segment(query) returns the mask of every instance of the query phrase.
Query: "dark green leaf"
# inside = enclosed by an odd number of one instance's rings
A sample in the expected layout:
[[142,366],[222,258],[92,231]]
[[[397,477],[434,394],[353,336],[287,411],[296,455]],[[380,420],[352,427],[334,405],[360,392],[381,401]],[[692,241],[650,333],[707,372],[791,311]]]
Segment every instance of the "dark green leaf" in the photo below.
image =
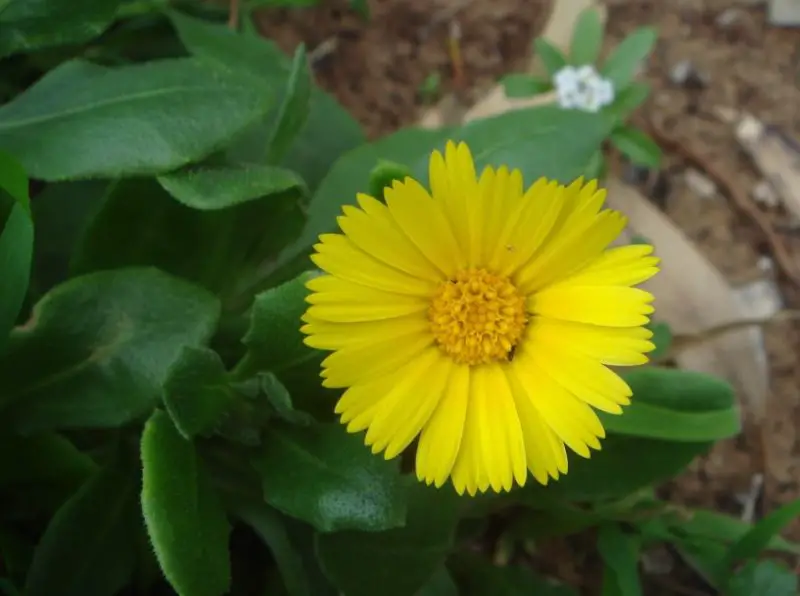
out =
[[669,352],[673,339],[670,326],[664,322],[653,322],[649,327],[653,334],[651,341],[655,344],[656,349],[648,355],[651,361],[657,361],[666,356]]
[[280,163],[286,155],[298,134],[303,129],[309,116],[312,84],[305,47],[302,43],[296,50],[292,64],[283,101],[276,117],[276,123],[268,144],[267,160],[271,163]]
[[183,345],[198,345],[207,342],[215,328],[220,306],[214,297],[199,288],[153,269],[129,269],[98,272],[71,280],[48,293],[35,307],[31,320],[14,330],[5,357],[0,360],[0,378],[4,379],[3,404],[13,404],[3,417],[17,429],[26,432],[40,429],[61,428],[116,427],[148,414],[158,398],[169,367],[176,359]]
[[528,567],[517,565],[511,565],[504,567],[497,567],[481,556],[463,554],[456,557],[452,562],[451,566],[461,589],[460,595],[466,596],[577,596],[577,592],[570,588],[548,581],[535,573]]
[[637,539],[633,536],[625,534],[617,524],[604,524],[599,528],[597,544],[598,551],[605,565],[603,596],[642,596],[642,590],[638,570],[638,557],[639,545]]
[[221,501],[210,482],[192,443],[183,438],[165,412],[157,410],[146,423],[142,437],[141,454],[143,467],[142,508],[148,532],[160,565],[166,577],[179,596],[220,596],[227,593],[230,583],[230,565],[228,547],[230,527]]
[[218,426],[234,398],[225,367],[217,353],[205,347],[184,346],[169,371],[164,386],[163,398],[165,406],[178,430],[187,438],[209,434]]
[[368,0],[349,0],[350,8],[358,14],[365,19],[369,19],[370,17],[369,3]]
[[271,92],[240,75],[208,67],[194,58],[156,61],[116,68],[108,68],[77,60],[66,62],[49,72],[35,84],[0,109],[0,147],[14,152],[31,176],[46,180],[97,177],[115,177],[125,174],[157,174],[199,160],[222,146],[265,114],[270,106]]
[[530,74],[518,73],[512,73],[504,77],[501,81],[504,88],[505,95],[510,98],[528,98],[550,90],[552,86],[551,82],[547,79],[543,79]]
[[310,427],[270,428],[260,452],[252,462],[261,478],[265,502],[287,514],[310,523],[320,531],[327,532],[349,529],[377,531],[398,527],[404,523],[406,510],[405,489],[401,484],[398,463],[374,456],[364,444],[362,435],[348,434],[342,425],[333,424]]
[[404,527],[380,532],[348,531],[317,535],[317,551],[324,571],[341,592],[351,596],[373,596],[380,593],[386,596],[404,596],[417,593],[438,569],[450,551],[459,514],[458,499],[453,491],[441,490],[416,483],[410,487],[407,519]]
[[69,440],[55,433],[43,433],[24,437],[7,434],[0,435],[0,487],[10,490],[17,485],[35,483],[53,483],[62,484],[74,489],[96,470],[96,466],[92,459],[76,448]]
[[67,3],[60,0],[7,0],[0,3],[0,58],[14,53],[31,51],[60,45],[80,43],[88,41],[102,33],[113,22],[120,0],[73,0]]
[[[263,38],[238,34],[222,24],[214,24],[170,11],[169,16],[183,44],[193,55],[220,68],[232,70],[253,78],[256,84],[264,84],[274,90],[286,87],[278,99],[282,104],[290,93],[288,84],[293,62],[272,42]],[[355,119],[327,93],[312,85],[309,102],[309,114],[304,126],[299,130],[281,163],[300,174],[310,188],[314,189],[336,159],[345,152],[363,143],[364,135]],[[278,107],[262,119],[260,124],[249,131],[228,153],[235,162],[267,163],[268,141],[277,125]]]
[[647,367],[634,370],[625,374],[624,378],[633,391],[632,403],[625,407],[621,415],[600,414],[601,420],[609,432],[650,438],[692,442],[713,441],[734,436],[741,431],[741,415],[735,402],[733,388],[720,379],[697,372],[655,367]]
[[233,507],[233,514],[253,529],[265,543],[270,550],[280,571],[288,596],[313,596],[305,572],[303,561],[295,549],[290,540],[280,514],[275,510],[262,503],[239,501]]
[[445,567],[442,567],[431,576],[429,580],[420,590],[415,593],[415,596],[459,596],[458,588]]
[[534,40],[534,51],[541,61],[545,68],[548,74],[551,78],[567,64],[567,58],[559,49],[543,37],[539,37]]
[[756,557],[769,546],[771,540],[787,525],[800,517],[800,499],[796,499],[771,512],[756,524],[743,536],[736,541],[730,548],[726,557],[726,563],[729,569],[735,563],[741,560]]
[[636,30],[625,38],[610,54],[600,70],[601,74],[606,78],[610,79],[616,89],[624,89],[634,77],[639,66],[647,57],[652,50],[657,40],[657,35],[655,29],[648,27],[644,27]]
[[582,11],[573,30],[570,48],[570,62],[575,65],[593,65],[597,61],[602,45],[604,29],[598,10],[594,8],[589,8]]
[[302,180],[291,171],[278,167],[255,165],[241,165],[217,167],[191,167],[158,177],[158,182],[180,202],[189,207],[203,211],[214,211],[228,208],[265,197],[282,195],[284,193],[291,193],[298,197],[303,197],[307,191]]
[[798,576],[784,565],[770,560],[751,561],[730,580],[727,596],[798,596]]
[[611,143],[622,153],[634,163],[651,168],[658,168],[660,165],[662,154],[661,148],[647,135],[637,128],[626,126],[615,128],[610,137]]
[[[229,308],[245,308],[252,298],[248,289],[261,274],[261,270],[284,245],[298,235],[303,223],[303,215],[298,203],[304,191],[298,187],[238,204],[253,189],[231,186],[215,197],[210,191],[220,187],[224,173],[212,186],[192,186],[206,176],[191,181],[184,179],[173,187],[191,207],[178,202],[151,179],[127,179],[117,184],[89,226],[77,250],[73,270],[78,273],[128,266],[155,266],[169,273],[191,280],[220,295]],[[260,193],[275,182],[262,179],[256,192]],[[232,200],[233,204],[224,210],[222,200]]]
[[26,596],[87,596],[111,596],[126,586],[133,572],[136,554],[133,541],[138,521],[137,495],[139,480],[137,470],[125,470],[109,465],[100,471],[68,500],[52,519],[39,543],[26,580],[25,592]]
[[268,372],[258,374],[258,379],[261,390],[265,393],[266,397],[278,416],[289,423],[307,426],[314,422],[314,418],[305,412],[294,409],[291,396],[286,388],[274,374]]

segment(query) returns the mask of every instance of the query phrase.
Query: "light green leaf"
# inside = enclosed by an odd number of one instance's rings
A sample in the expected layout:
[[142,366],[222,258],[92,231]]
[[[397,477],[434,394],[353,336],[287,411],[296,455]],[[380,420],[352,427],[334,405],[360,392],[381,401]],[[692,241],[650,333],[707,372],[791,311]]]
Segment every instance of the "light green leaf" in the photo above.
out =
[[73,0],[67,3],[60,0],[7,0],[0,3],[0,58],[20,52],[28,52],[61,45],[83,43],[99,35],[113,22],[120,0]]
[[307,191],[303,182],[295,173],[280,167],[253,165],[215,167],[195,166],[167,174],[158,177],[158,182],[180,202],[189,207],[203,211],[211,211],[220,210],[265,197],[287,193],[293,193],[299,198],[305,195]]
[[20,431],[61,428],[117,427],[147,415],[156,403],[169,367],[176,360],[182,345],[198,345],[208,341],[215,328],[219,312],[219,302],[202,289],[153,269],[124,269],[100,272],[73,279],[50,292],[35,307],[31,320],[12,332],[7,352],[0,362],[0,378],[5,379],[1,405],[12,406],[4,414],[5,421]]
[[551,78],[567,64],[567,59],[564,53],[543,37],[539,37],[534,40],[534,52],[541,60],[548,74]]
[[783,564],[769,560],[762,561],[751,561],[731,578],[726,596],[798,596],[798,578],[795,572],[788,568]]
[[771,540],[787,525],[800,517],[800,499],[796,499],[771,512],[756,524],[743,536],[738,539],[728,550],[725,561],[729,569],[737,562],[744,559],[758,557],[769,545]]
[[648,355],[651,361],[656,362],[668,354],[673,340],[672,332],[670,326],[664,322],[654,322],[649,325],[649,329],[653,332],[653,336],[650,340],[655,344],[656,349]]
[[620,44],[616,46],[600,69],[600,73],[606,78],[610,79],[616,90],[624,89],[632,80],[638,67],[647,57],[652,50],[657,40],[657,35],[655,29],[648,27],[638,29],[626,37]]
[[221,501],[211,484],[192,443],[183,438],[165,412],[156,410],[146,424],[142,435],[141,450],[143,469],[143,482],[141,500],[145,523],[158,560],[166,578],[179,596],[221,596],[228,593],[231,579],[228,546],[230,527]]
[[225,367],[217,352],[204,347],[184,346],[168,372],[164,385],[163,398],[165,406],[177,428],[183,436],[189,439],[197,435],[207,435],[217,428],[234,398]]
[[287,88],[280,108],[276,117],[276,122],[268,146],[267,161],[271,163],[280,163],[286,155],[293,142],[305,125],[309,117],[312,86],[311,76],[305,46],[301,44],[295,52],[287,83]]
[[379,160],[370,172],[369,185],[369,194],[379,200],[384,200],[384,190],[391,187],[395,181],[402,181],[412,174],[406,165],[386,160]]
[[264,445],[252,463],[261,478],[265,502],[291,516],[308,522],[320,531],[327,532],[349,529],[356,529],[374,532],[400,526],[404,523],[406,510],[405,489],[401,484],[398,462],[374,456],[364,444],[362,436],[347,433],[342,425],[334,424],[304,428],[298,427],[287,428],[271,427],[264,441]]
[[617,91],[616,96],[610,110],[614,114],[621,119],[627,118],[632,112],[646,101],[651,91],[651,86],[646,82],[635,81],[623,89]]
[[639,547],[638,540],[633,536],[624,533],[617,524],[604,524],[599,528],[597,543],[598,551],[605,565],[603,584],[603,596],[642,596],[642,589],[638,571],[638,555]]
[[610,140],[613,146],[617,148],[620,152],[630,159],[633,163],[651,168],[658,168],[660,165],[662,154],[661,148],[647,135],[639,129],[628,126],[622,126],[615,129],[610,136]]
[[138,485],[138,474],[135,469],[124,470],[109,464],[97,473],[62,506],[51,520],[37,547],[27,578],[24,593],[28,596],[87,596],[113,596],[128,584],[134,570],[136,553],[134,543],[138,520],[138,510],[136,496]]
[[511,98],[526,98],[534,96],[552,89],[552,84],[549,79],[543,79],[530,74],[522,73],[512,73],[505,76],[501,81],[506,97]]
[[161,173],[201,159],[224,145],[264,115],[270,106],[272,94],[269,89],[235,73],[210,68],[195,59],[183,58],[157,61],[114,68],[107,68],[79,60],[66,62],[49,72],[34,85],[0,108],[0,149],[12,150],[31,176],[50,181],[66,179]]
[[323,570],[341,592],[350,596],[373,596],[378,593],[387,596],[404,596],[417,593],[440,567],[451,549],[459,513],[458,499],[455,492],[428,487],[420,483],[415,483],[410,487],[408,510],[405,526],[381,532],[373,531],[364,532],[348,531],[317,535],[317,550]]
[[572,35],[570,47],[570,62],[574,65],[592,65],[596,63],[602,46],[604,28],[598,10],[594,8],[589,8],[582,11],[575,25]]
[[741,429],[741,415],[735,403],[733,388],[718,378],[696,372],[664,368],[648,367],[635,370],[625,374],[624,378],[633,391],[632,403],[625,407],[621,415],[599,414],[606,429],[613,433],[667,440],[693,442],[714,441],[737,435]]

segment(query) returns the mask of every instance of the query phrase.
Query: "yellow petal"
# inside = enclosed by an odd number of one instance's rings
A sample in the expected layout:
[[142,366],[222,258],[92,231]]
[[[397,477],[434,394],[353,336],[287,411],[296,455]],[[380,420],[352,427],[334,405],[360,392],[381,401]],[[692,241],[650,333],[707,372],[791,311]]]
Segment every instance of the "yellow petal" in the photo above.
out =
[[430,323],[426,316],[414,315],[389,319],[356,323],[335,323],[317,320],[306,315],[302,319],[308,323],[301,328],[301,332],[308,335],[304,341],[309,346],[317,349],[330,350],[336,350],[369,342],[392,341],[402,336],[414,334],[421,334],[430,330]]
[[658,265],[660,258],[649,256],[654,247],[647,245],[630,245],[608,249],[603,254],[573,275],[558,283],[581,285],[617,285],[632,286],[643,282],[650,278],[658,272]]
[[484,169],[479,180],[480,196],[484,205],[482,209],[486,213],[481,254],[481,262],[498,272],[498,267],[491,267],[492,260],[495,253],[501,254],[508,249],[509,243],[502,244],[502,234],[504,229],[524,207],[522,196],[523,192],[523,180],[521,172],[517,170],[510,171],[507,167],[503,166],[495,170],[489,166]]
[[[469,401],[469,367],[464,365],[454,365],[440,401],[421,433],[416,456],[416,473],[418,478],[429,484],[441,487],[450,475],[460,449]],[[461,484],[460,495],[464,492],[465,485]]]
[[609,327],[557,320],[541,317],[534,322],[538,329],[559,337],[573,348],[586,356],[604,364],[615,366],[630,366],[644,364],[649,359],[644,355],[656,348],[650,340],[653,332],[643,327]]
[[560,285],[547,288],[531,296],[528,301],[529,311],[537,315],[567,321],[616,327],[628,327],[644,325],[649,321],[648,315],[652,314],[654,310],[651,304],[653,296],[646,291],[636,288],[613,286],[592,286]]

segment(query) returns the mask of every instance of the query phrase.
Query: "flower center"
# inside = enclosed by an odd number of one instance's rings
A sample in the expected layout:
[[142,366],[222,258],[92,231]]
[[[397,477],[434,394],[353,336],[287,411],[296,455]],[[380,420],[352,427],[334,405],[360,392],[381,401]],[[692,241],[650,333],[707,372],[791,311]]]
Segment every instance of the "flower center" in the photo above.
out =
[[525,299],[508,278],[492,274],[484,269],[470,269],[459,272],[454,278],[443,283],[434,296],[428,313],[433,333],[440,348],[458,363],[473,365],[500,360],[510,360],[527,322]]

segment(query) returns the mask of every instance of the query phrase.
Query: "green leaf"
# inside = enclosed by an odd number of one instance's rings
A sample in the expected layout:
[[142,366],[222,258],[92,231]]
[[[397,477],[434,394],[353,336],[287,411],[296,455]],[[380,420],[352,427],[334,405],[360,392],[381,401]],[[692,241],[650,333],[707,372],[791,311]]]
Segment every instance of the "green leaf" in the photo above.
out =
[[134,470],[122,470],[110,464],[101,470],[69,499],[51,520],[37,547],[27,578],[24,593],[29,596],[84,596],[88,594],[99,596],[113,596],[128,584],[134,570],[136,553],[133,541],[138,520],[136,495],[138,488],[138,473]]
[[312,596],[311,590],[302,559],[295,549],[291,542],[280,514],[263,503],[240,501],[233,505],[232,513],[255,531],[264,542],[270,550],[280,571],[284,585],[289,596]]
[[636,81],[630,84],[621,90],[617,90],[615,99],[610,109],[620,120],[627,118],[632,112],[646,101],[651,91],[651,87],[648,83]]
[[58,0],[8,0],[0,3],[0,58],[20,52],[28,52],[61,45],[82,43],[88,41],[102,33],[113,21],[119,4],[119,0],[74,0],[68,3]]
[[404,527],[380,532],[373,531],[367,532],[348,531],[317,535],[317,551],[324,571],[341,592],[350,596],[373,596],[380,593],[386,596],[404,596],[417,593],[439,568],[450,551],[459,514],[458,498],[453,491],[435,489],[415,482],[410,488],[407,519]]
[[602,46],[604,27],[597,9],[590,8],[582,11],[573,30],[570,48],[570,62],[575,65],[585,65],[594,64],[597,60]]
[[638,67],[647,57],[652,50],[657,40],[656,30],[648,26],[636,30],[625,38],[620,44],[616,46],[608,57],[600,70],[600,74],[611,80],[615,89],[622,89],[630,83],[635,75]]
[[252,462],[261,478],[265,502],[291,516],[308,522],[320,531],[327,532],[349,529],[377,531],[398,527],[404,523],[406,511],[405,490],[400,481],[399,463],[374,456],[364,444],[362,435],[348,434],[342,425],[334,424],[309,427],[278,428],[276,424],[269,431],[260,452]]
[[303,129],[309,116],[312,87],[311,76],[305,46],[301,44],[296,49],[287,83],[287,87],[268,146],[267,161],[271,163],[280,163],[287,153],[299,132]]
[[714,441],[737,435],[741,429],[741,415],[735,403],[733,388],[722,380],[702,373],[666,368],[648,367],[634,370],[624,375],[625,380],[634,392],[631,404],[625,407],[621,415],[599,414],[604,426],[609,432],[649,438],[691,442]]
[[[128,266],[155,266],[164,271],[197,283],[220,296],[229,310],[239,310],[247,306],[252,298],[251,286],[262,277],[262,270],[285,244],[297,236],[304,222],[299,202],[305,191],[301,186],[292,186],[292,176],[287,173],[271,178],[258,175],[256,179],[236,178],[232,171],[206,171],[193,178],[170,178],[167,184],[187,205],[174,199],[152,179],[135,178],[121,181],[108,195],[102,207],[90,223],[77,248],[72,268],[75,274]],[[275,194],[260,196],[270,188],[275,189]]]
[[540,59],[546,71],[551,78],[567,64],[567,59],[564,53],[543,37],[539,37],[534,40],[534,52]]
[[648,355],[651,361],[657,361],[665,357],[669,352],[673,338],[670,326],[664,322],[654,322],[649,325],[649,329],[653,332],[653,336],[650,340],[655,344],[656,349]]
[[268,372],[259,374],[258,378],[260,389],[266,396],[270,404],[280,418],[290,423],[305,426],[309,426],[314,422],[314,418],[305,412],[295,409],[293,405],[291,396],[286,388],[274,374]]
[[177,429],[187,440],[197,435],[208,435],[218,426],[234,397],[224,364],[217,353],[205,347],[184,346],[168,372],[164,385],[163,401]]
[[17,161],[7,154],[0,152],[0,273],[0,351],[5,347],[9,333],[16,322],[27,293],[32,261],[34,237],[34,229],[31,217],[28,193],[28,181],[24,171]]
[[744,559],[758,557],[769,545],[771,540],[787,525],[800,517],[800,499],[796,499],[771,512],[756,524],[743,536],[736,541],[729,549],[726,556],[726,564],[729,569],[737,562]]
[[[284,88],[277,99],[279,106],[284,104],[286,96],[292,94],[288,83],[292,69],[292,61],[272,42],[263,38],[238,34],[222,24],[215,24],[171,11],[169,16],[182,42],[190,53],[215,67],[246,75],[259,85],[263,84],[274,90]],[[280,164],[299,173],[313,190],[340,155],[364,142],[364,135],[357,121],[327,93],[312,84],[310,94],[308,116],[302,129],[298,131]],[[266,163],[268,154],[268,140],[277,126],[280,108],[276,108],[265,116],[228,151],[233,162]]]
[[315,355],[315,351],[303,343],[304,336],[299,329],[303,326],[301,318],[307,307],[305,299],[309,292],[305,285],[315,274],[307,272],[290,281],[262,293],[256,296],[250,312],[250,326],[242,340],[248,351],[243,361],[236,367],[235,374],[240,378],[246,378],[259,371],[276,371],[302,363]]
[[0,436],[0,487],[8,490],[20,484],[43,483],[62,484],[70,488],[76,488],[95,471],[96,465],[92,459],[80,451],[67,439],[55,433],[45,433],[22,437],[5,433]]
[[651,168],[658,168],[660,165],[662,154],[661,148],[647,135],[639,129],[629,126],[622,126],[617,128],[611,133],[610,140],[613,146],[617,148],[620,152],[630,159],[633,163]]
[[453,559],[451,566],[454,574],[461,588],[461,596],[577,596],[577,592],[571,588],[548,581],[526,566],[512,565],[501,567],[494,565],[483,557],[473,554],[460,554]]
[[636,538],[623,532],[617,524],[604,524],[599,528],[597,543],[597,549],[605,565],[603,596],[642,596],[642,590],[638,570],[638,558],[639,544]]
[[552,89],[552,84],[549,79],[543,79],[530,74],[520,73],[512,73],[507,75],[501,80],[504,90],[505,95],[509,98],[526,98],[534,96]]
[[606,177],[607,169],[607,165],[604,153],[602,149],[598,149],[592,156],[590,160],[587,164],[583,174],[587,180],[600,180]]
[[349,0],[349,4],[351,9],[358,14],[364,19],[369,19],[370,17],[369,3],[368,0]]
[[35,306],[31,320],[14,330],[4,358],[0,359],[0,378],[5,379],[1,405],[12,405],[3,415],[7,422],[21,432],[55,428],[117,427],[147,415],[155,405],[170,366],[176,360],[183,345],[199,345],[209,340],[219,316],[219,303],[205,291],[154,269],[129,269],[100,272],[73,279],[50,292]]
[[727,596],[753,596],[757,595],[772,596],[798,596],[798,580],[797,575],[783,564],[768,560],[763,561],[751,561],[730,580]]
[[234,73],[211,68],[194,59],[182,58],[109,68],[78,60],[69,61],[52,70],[31,87],[0,108],[0,149],[12,150],[32,177],[51,181],[66,179],[161,173],[201,159],[224,145],[266,113],[272,99],[270,90]]
[[300,198],[307,193],[304,183],[294,172],[280,167],[253,165],[214,167],[194,166],[157,177],[158,181],[173,197],[186,206],[203,211],[214,211],[224,209],[266,197],[278,196],[284,193],[291,193]]
[[443,566],[432,575],[424,586],[414,594],[416,596],[459,596],[458,588],[445,567]]
[[718,589],[722,588],[727,582],[727,577],[731,574],[725,567],[724,561],[726,549],[718,543],[710,540],[699,539],[682,540],[674,545],[676,550],[684,561],[693,569],[710,585]]
[[141,500],[145,523],[158,560],[166,578],[179,596],[220,596],[227,593],[231,581],[228,542],[230,527],[221,501],[210,482],[192,443],[183,438],[165,412],[157,409],[146,423],[141,442],[143,477]]
[[411,175],[409,168],[403,164],[401,164],[387,160],[379,160],[378,164],[370,171],[369,188],[369,194],[379,200],[384,200],[384,189],[391,188],[395,181],[403,181],[407,177]]

